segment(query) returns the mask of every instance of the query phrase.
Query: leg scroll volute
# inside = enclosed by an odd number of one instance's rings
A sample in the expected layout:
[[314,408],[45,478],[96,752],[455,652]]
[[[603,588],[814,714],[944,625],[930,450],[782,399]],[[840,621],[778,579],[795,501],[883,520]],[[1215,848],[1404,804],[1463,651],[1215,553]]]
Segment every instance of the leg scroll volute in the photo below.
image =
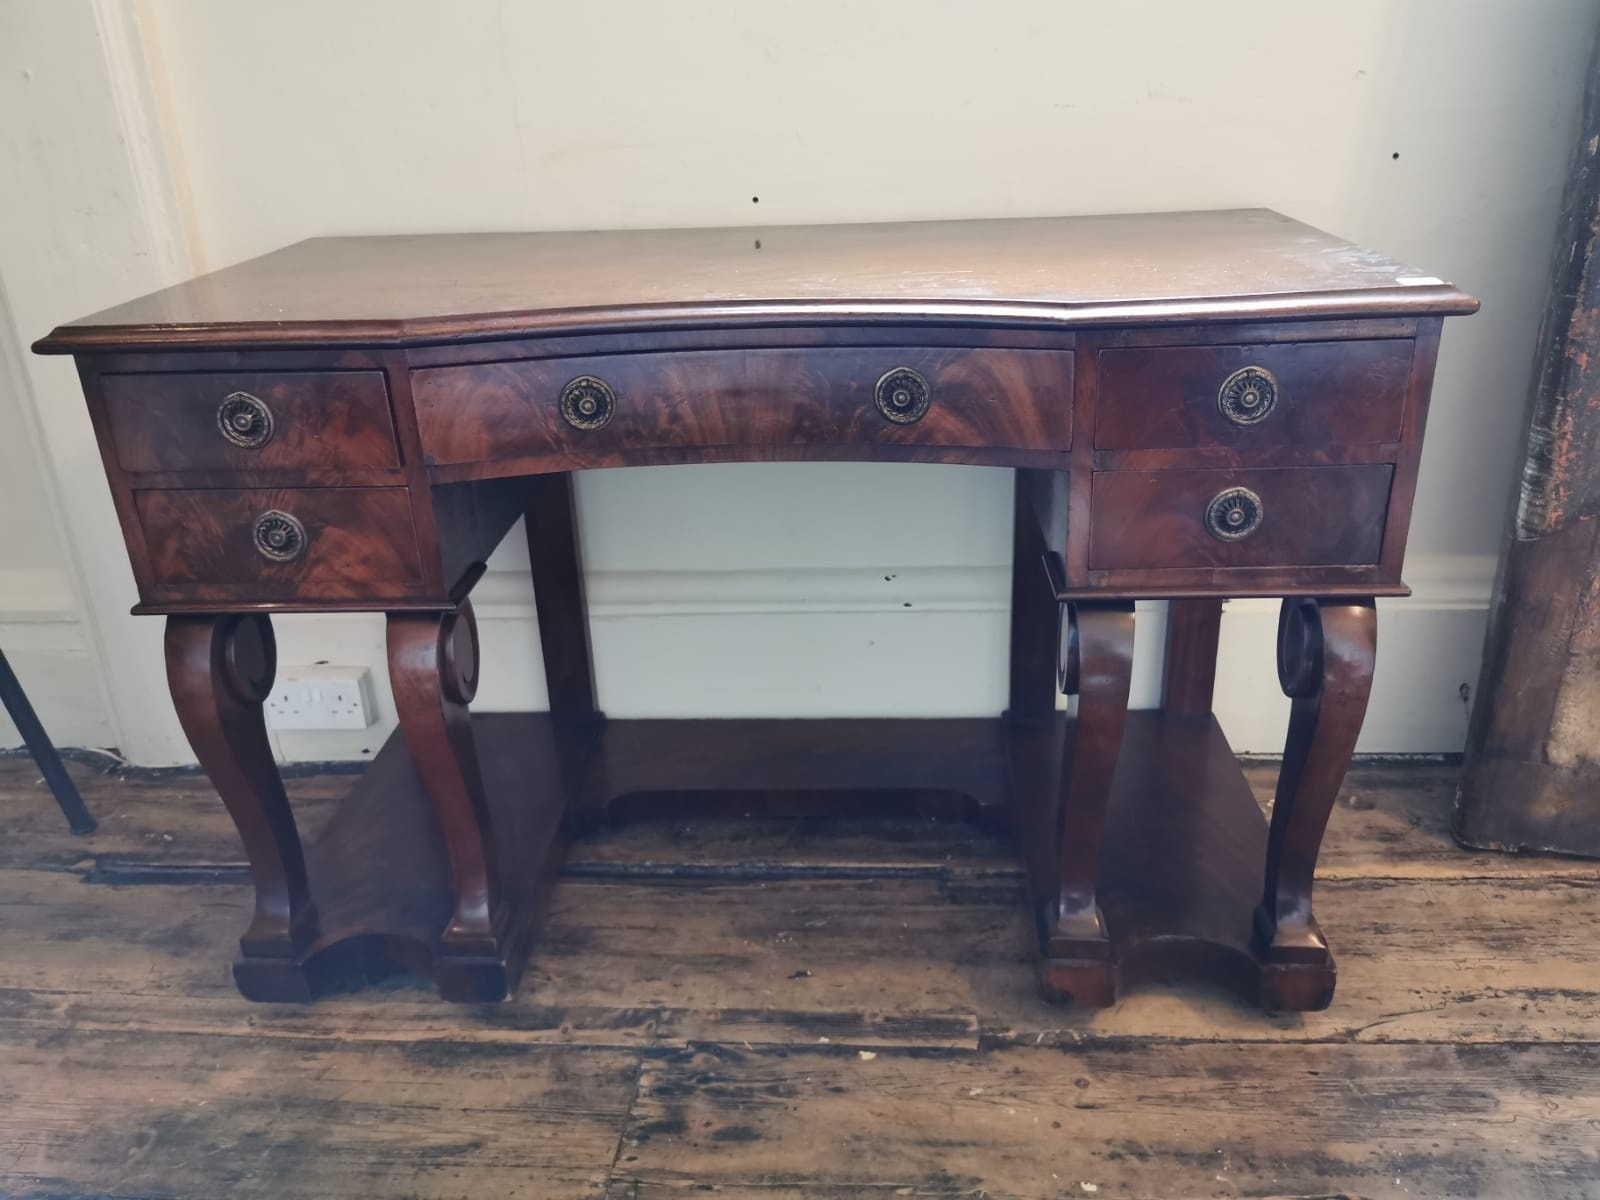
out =
[[261,614],[229,614],[218,616],[169,616],[164,638],[169,687],[180,722],[197,757],[236,824],[248,858],[255,889],[255,913],[241,940],[242,958],[236,972],[241,988],[258,999],[309,999],[297,962],[317,935],[316,916],[309,889],[302,844],[266,732],[262,708],[276,670],[276,647],[269,618]]
[[468,710],[478,684],[479,658],[476,624],[468,603],[455,612],[391,613],[387,628],[390,676],[401,728],[435,810],[449,860],[452,885],[452,911],[440,939],[444,958],[494,960],[503,958],[505,911],[501,902],[493,832]]
[[1370,598],[1337,601],[1293,597],[1283,602],[1279,623],[1278,660],[1280,683],[1292,702],[1290,725],[1270,823],[1262,902],[1257,910],[1255,934],[1258,958],[1268,967],[1324,967],[1330,974],[1327,992],[1303,998],[1267,996],[1270,1005],[1281,1007],[1321,1007],[1331,996],[1332,959],[1312,908],[1313,879],[1322,838],[1353,753],[1367,707],[1375,661],[1376,637],[1375,606]]

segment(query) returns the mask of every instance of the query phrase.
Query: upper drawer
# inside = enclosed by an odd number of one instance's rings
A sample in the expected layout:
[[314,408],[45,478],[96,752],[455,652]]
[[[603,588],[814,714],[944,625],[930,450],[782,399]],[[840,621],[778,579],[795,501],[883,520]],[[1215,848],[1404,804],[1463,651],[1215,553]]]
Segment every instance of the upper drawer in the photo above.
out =
[[460,464],[496,457],[556,457],[587,466],[627,460],[630,452],[741,446],[876,444],[1061,451],[1070,448],[1073,360],[1071,351],[916,347],[767,349],[534,360],[417,369],[412,378],[424,454],[431,464]]
[[326,372],[110,374],[102,377],[102,388],[117,460],[122,469],[133,473],[202,470],[252,470],[290,468],[301,470],[377,469],[398,467],[399,461],[384,378],[380,371],[334,371]]
[[1101,449],[1275,446],[1390,443],[1400,441],[1407,382],[1411,371],[1413,342],[1406,339],[1271,344],[1107,349],[1098,354],[1099,382],[1094,444]]

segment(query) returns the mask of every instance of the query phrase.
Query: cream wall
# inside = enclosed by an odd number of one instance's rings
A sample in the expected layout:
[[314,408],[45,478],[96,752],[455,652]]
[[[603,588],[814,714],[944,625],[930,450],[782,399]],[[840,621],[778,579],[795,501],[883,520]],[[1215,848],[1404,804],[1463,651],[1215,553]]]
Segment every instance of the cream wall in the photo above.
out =
[[[100,205],[89,227],[118,226],[93,258],[29,244],[37,230],[0,232],[0,262],[24,341],[90,305],[136,293],[149,277],[224,265],[303,237],[327,233],[863,220],[1266,205],[1413,262],[1482,295],[1484,312],[1447,330],[1408,563],[1417,598],[1386,606],[1368,750],[1458,749],[1477,658],[1584,59],[1598,17],[1594,0],[1368,0],[1186,3],[686,0],[676,4],[189,0],[0,0],[29,60],[63,94],[24,113],[28,136],[50,142],[45,172],[2,201],[62,243],[83,196]],[[1002,705],[1009,477],[1002,471],[884,466],[690,467],[581,477],[580,492],[603,704],[614,713],[982,713]],[[95,627],[123,645],[106,670],[121,744],[141,762],[182,756],[160,701],[156,623],[118,617],[132,596],[102,486],[80,478],[89,495],[66,501]],[[1271,668],[1271,604],[1230,605],[1219,708],[1237,745],[1275,750],[1283,734]],[[488,708],[541,703],[528,592],[513,548],[496,557],[478,606],[495,664],[481,697]],[[382,657],[373,621],[340,618],[282,622],[283,662]],[[66,370],[28,362],[52,461],[81,467],[91,449]],[[286,755],[347,755],[371,748],[373,736],[302,735],[282,745]],[[1140,699],[1154,697],[1162,611],[1141,615]],[[6,169],[33,167],[8,146]]]
[[[66,574],[66,560],[49,507],[50,485],[41,471],[36,441],[26,436],[0,437],[0,479],[5,481],[7,502],[0,510],[0,567],[5,573],[44,572]],[[29,407],[25,400],[25,379],[21,370],[13,365],[17,355],[15,347],[5,347],[0,356],[0,430],[23,430]],[[5,311],[4,299],[0,296],[0,315]]]
[[[33,418],[32,396],[4,293],[0,289],[0,431],[7,431],[0,439],[0,648],[55,740],[65,745],[104,746],[113,742],[98,664],[89,646],[73,580],[74,569]],[[0,708],[0,748],[20,744],[22,738],[4,710]]]
[[[126,614],[135,599],[130,571],[71,362],[29,355],[26,346],[68,313],[89,311],[174,280],[188,271],[185,242],[174,234],[176,207],[164,195],[165,156],[155,129],[145,58],[134,7],[116,0],[0,0],[0,289],[10,305],[0,345],[6,375],[23,406],[22,427],[6,433],[29,446],[38,472],[35,479],[0,477],[0,504],[48,518],[69,565],[52,590],[59,600],[52,612],[40,614],[17,586],[0,588],[0,630],[49,731],[64,744],[121,747],[138,762],[183,762],[190,757],[164,692],[159,622],[137,621]],[[0,729],[0,746],[16,741],[9,725]]]

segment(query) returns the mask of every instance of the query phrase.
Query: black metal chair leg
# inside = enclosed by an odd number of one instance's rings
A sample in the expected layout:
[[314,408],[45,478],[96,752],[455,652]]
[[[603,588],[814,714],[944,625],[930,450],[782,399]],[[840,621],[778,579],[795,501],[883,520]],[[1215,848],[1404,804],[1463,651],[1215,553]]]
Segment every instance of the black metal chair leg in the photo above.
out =
[[0,700],[16,726],[74,834],[88,834],[96,828],[96,822],[88,811],[78,791],[68,775],[56,750],[38,719],[21,686],[4,655],[0,651]]

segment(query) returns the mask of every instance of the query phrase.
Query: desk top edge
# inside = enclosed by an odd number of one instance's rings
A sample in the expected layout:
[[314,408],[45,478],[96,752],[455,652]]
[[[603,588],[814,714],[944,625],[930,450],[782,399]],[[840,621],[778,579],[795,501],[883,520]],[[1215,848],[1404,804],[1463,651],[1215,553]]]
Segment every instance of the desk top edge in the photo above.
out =
[[394,235],[310,239],[63,325],[34,345],[37,353],[85,353],[140,349],[396,346],[575,333],[856,323],[1063,327],[1328,318],[1445,316],[1475,312],[1479,302],[1455,286],[1266,209],[1159,214],[677,230]]

